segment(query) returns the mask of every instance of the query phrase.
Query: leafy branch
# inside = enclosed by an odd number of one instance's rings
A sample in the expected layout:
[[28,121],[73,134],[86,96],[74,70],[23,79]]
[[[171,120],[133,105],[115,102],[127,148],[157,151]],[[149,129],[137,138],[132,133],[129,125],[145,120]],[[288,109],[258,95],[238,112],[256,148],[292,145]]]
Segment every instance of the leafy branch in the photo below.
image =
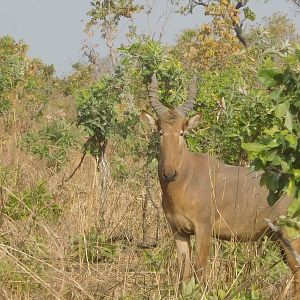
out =
[[275,63],[273,59],[266,59],[265,64],[258,74],[259,81],[270,91],[269,97],[273,102],[274,107],[268,113],[273,115],[277,122],[277,124],[270,128],[266,128],[259,141],[255,143],[245,143],[241,146],[248,151],[253,160],[252,165],[257,170],[261,170],[264,172],[261,179],[261,183],[267,187],[269,191],[268,201],[270,205],[276,203],[283,193],[294,199],[293,203],[289,206],[287,217],[281,218],[281,224],[290,228],[292,223],[299,233],[300,207],[300,143],[299,141],[300,131],[300,49],[298,45],[293,53],[285,56],[279,56],[282,60]]

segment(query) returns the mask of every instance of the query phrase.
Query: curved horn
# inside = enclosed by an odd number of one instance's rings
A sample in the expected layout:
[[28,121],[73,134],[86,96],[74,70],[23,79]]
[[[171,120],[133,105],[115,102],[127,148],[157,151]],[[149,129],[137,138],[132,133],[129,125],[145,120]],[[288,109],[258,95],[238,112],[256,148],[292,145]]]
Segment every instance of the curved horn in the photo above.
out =
[[195,102],[196,96],[196,92],[197,78],[195,75],[191,80],[189,84],[189,88],[187,101],[182,105],[175,110],[182,115],[186,116],[193,108]]
[[160,116],[167,112],[168,110],[168,108],[163,105],[159,100],[157,90],[158,90],[158,86],[156,77],[155,73],[152,75],[149,93],[149,100],[152,107],[154,109],[158,116]]

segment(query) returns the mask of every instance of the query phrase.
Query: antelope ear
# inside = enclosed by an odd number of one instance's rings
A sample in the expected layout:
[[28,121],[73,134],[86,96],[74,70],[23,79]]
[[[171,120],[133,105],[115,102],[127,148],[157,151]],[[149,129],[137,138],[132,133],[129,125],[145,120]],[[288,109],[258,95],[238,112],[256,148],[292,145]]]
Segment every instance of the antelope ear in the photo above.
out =
[[200,123],[202,119],[202,115],[201,113],[197,113],[196,115],[190,118],[187,122],[186,126],[187,130],[190,130],[196,128]]
[[143,119],[144,120],[149,124],[151,128],[156,130],[157,128],[157,122],[155,118],[150,114],[145,111],[144,112],[143,110],[141,115]]

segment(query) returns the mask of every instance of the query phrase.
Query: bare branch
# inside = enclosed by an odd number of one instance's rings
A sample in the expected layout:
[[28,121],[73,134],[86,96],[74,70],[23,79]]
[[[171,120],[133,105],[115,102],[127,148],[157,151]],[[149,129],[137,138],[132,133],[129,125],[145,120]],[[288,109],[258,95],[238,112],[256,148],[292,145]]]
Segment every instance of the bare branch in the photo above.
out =
[[208,5],[209,4],[202,1],[198,0],[200,1],[194,0],[189,0],[189,3],[187,7],[188,7],[188,11],[185,14],[185,15],[192,14],[193,10],[196,6],[200,6],[207,7]]
[[[246,40],[243,36],[243,32],[242,28],[243,24],[243,20],[240,24],[235,24],[237,23],[233,22],[233,28],[235,32],[237,37],[242,44],[247,48],[247,44]],[[239,10],[243,7],[247,5],[248,1],[249,0],[244,0],[246,1],[240,1],[236,4],[235,9]]]
[[300,7],[300,0],[292,0],[292,1],[296,6]]
[[[239,23],[241,24],[236,24],[232,19],[233,26],[233,30],[235,31],[237,37],[242,44],[247,48],[247,44],[246,40],[243,36],[242,25],[243,27],[243,22]],[[189,0],[188,9],[188,10],[186,14],[192,14],[193,9],[197,6],[201,6],[206,7],[209,5],[209,1],[207,2],[206,2],[199,0]],[[246,6],[248,2],[248,0],[243,0],[245,1],[238,1],[238,2],[235,7],[235,9],[239,10],[241,8]]]
[[240,1],[236,4],[235,9],[240,9],[242,7],[246,6],[248,1],[243,1],[245,2],[242,1]]
[[198,5],[206,7],[208,4],[203,2],[204,1],[200,1],[192,0],[192,2],[196,5]]
[[247,43],[244,37],[243,38],[242,24],[241,22],[241,25],[236,24],[233,28],[235,32],[237,37],[242,44],[247,48]]
[[73,171],[68,177],[69,178],[65,179],[63,178],[62,184],[60,185],[62,185],[70,180],[75,174],[79,168],[80,168],[87,153],[87,149],[89,145],[90,145],[93,140],[93,138],[89,138],[85,143],[82,149],[83,150],[83,154],[79,162],[79,163]]

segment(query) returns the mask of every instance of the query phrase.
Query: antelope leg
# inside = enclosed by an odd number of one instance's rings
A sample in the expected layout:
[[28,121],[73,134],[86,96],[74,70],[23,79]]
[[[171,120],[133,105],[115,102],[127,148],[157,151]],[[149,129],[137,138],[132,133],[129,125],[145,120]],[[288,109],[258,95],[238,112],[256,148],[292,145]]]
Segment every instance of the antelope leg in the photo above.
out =
[[174,234],[175,243],[176,247],[178,264],[180,271],[180,282],[182,282],[183,281],[187,283],[190,279],[191,273],[191,262],[190,264],[191,253],[190,236],[176,232]]
[[195,271],[199,282],[205,282],[206,278],[206,268],[209,252],[210,243],[211,235],[211,231],[209,227],[205,225],[201,224],[204,225],[199,227],[195,229],[196,246],[195,267]]
[[[290,249],[286,249],[286,247],[282,247],[285,249],[285,252],[288,264],[294,276],[294,298],[292,299],[299,300],[300,300],[300,265],[295,256],[291,251]],[[292,250],[295,251],[296,255],[299,255],[300,255],[300,238],[293,240],[291,243]]]

